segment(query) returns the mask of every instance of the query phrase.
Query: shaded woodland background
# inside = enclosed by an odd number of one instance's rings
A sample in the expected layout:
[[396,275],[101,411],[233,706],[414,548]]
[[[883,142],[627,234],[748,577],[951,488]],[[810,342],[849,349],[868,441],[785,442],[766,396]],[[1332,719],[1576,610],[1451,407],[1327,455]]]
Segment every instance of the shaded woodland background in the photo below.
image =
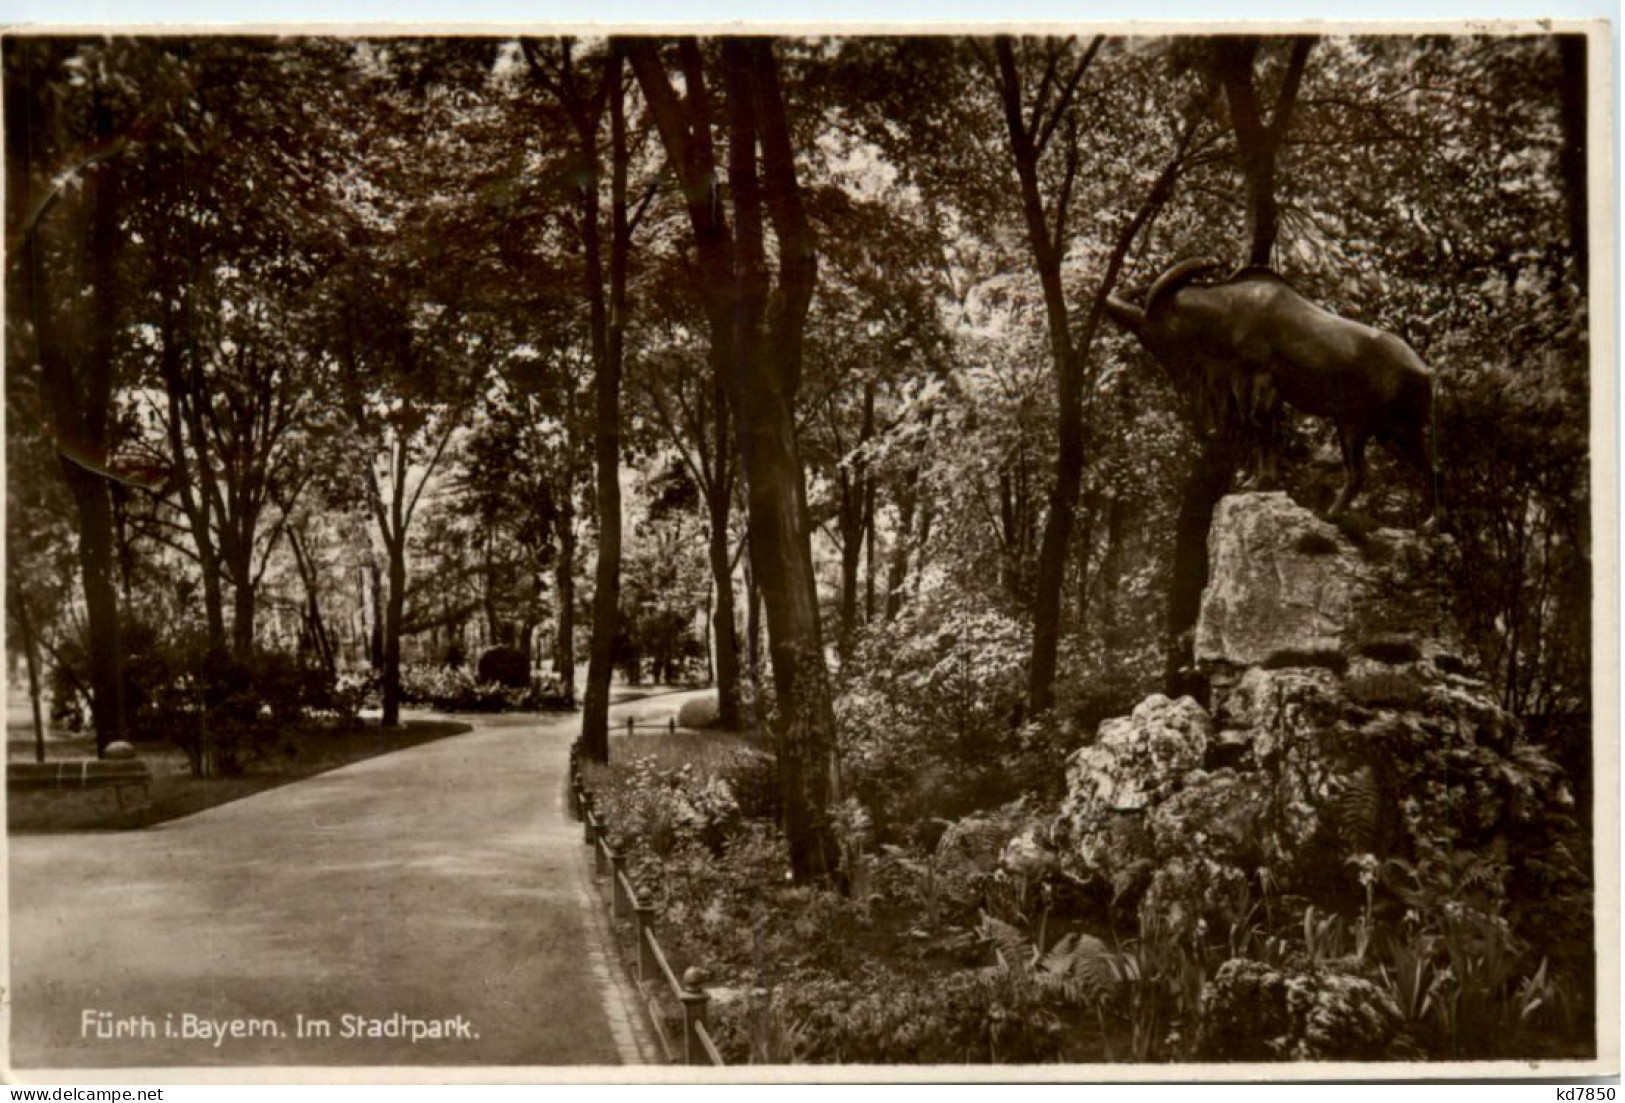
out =
[[[1403,337],[1437,373],[1439,458],[1459,568],[1445,575],[1477,669],[1589,801],[1592,733],[1585,44],[1580,36],[655,39],[8,38],[4,43],[7,182],[7,635],[15,678],[34,677],[60,720],[83,722],[98,740],[169,738],[205,715],[240,769],[296,718],[428,702],[447,707],[582,706],[588,753],[611,758],[606,721],[611,677],[716,683],[720,726],[771,732],[775,811],[796,882],[850,884],[845,839],[930,846],[945,823],[1027,793],[1054,795],[1065,756],[1152,691],[1191,689],[1190,646],[1214,505],[1235,486],[1248,441],[1108,323],[1105,296],[1134,293],[1183,256],[1272,264],[1310,299]],[[1289,427],[1290,489],[1299,503],[1324,509],[1340,478],[1328,428],[1301,418]],[[1359,508],[1366,524],[1415,524],[1414,477],[1383,455]]]

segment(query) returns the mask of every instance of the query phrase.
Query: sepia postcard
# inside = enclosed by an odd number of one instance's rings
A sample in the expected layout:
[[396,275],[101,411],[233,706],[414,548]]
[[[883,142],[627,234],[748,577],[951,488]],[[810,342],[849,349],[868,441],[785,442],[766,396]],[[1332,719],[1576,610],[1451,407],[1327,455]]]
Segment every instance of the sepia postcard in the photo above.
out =
[[1455,1080],[1619,1075],[1615,161],[1610,27],[1550,22],[925,26],[19,28],[0,36],[5,164],[6,777],[0,1053],[10,1083]]

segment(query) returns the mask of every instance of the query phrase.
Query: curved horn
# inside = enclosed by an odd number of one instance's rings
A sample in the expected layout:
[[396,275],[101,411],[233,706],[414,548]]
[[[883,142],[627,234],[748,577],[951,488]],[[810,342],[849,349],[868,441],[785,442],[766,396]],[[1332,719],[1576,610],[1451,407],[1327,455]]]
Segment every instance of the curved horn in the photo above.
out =
[[1107,313],[1118,325],[1137,336],[1144,332],[1145,312],[1114,295],[1108,295],[1105,305]]
[[1146,309],[1147,314],[1156,309],[1161,299],[1174,293],[1197,276],[1212,271],[1222,269],[1223,265],[1215,259],[1205,257],[1180,261],[1159,276],[1152,286],[1147,296]]

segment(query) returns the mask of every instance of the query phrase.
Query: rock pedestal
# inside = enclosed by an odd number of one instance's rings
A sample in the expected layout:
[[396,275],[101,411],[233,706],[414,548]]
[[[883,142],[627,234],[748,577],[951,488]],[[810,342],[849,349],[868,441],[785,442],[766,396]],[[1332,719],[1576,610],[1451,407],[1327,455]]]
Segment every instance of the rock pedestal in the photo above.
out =
[[1491,846],[1504,849],[1510,863],[1538,862],[1549,884],[1578,875],[1571,858],[1552,854],[1573,802],[1559,770],[1540,748],[1523,742],[1519,722],[1498,705],[1488,684],[1470,674],[1445,604],[1442,573],[1452,569],[1450,541],[1391,529],[1353,537],[1276,493],[1227,496],[1216,511],[1210,539],[1210,576],[1196,632],[1196,657],[1211,686],[1211,712],[1190,698],[1149,697],[1128,716],[1103,723],[1095,743],[1073,753],[1059,829],[1065,867],[1078,878],[1109,886],[1118,904],[1155,908],[1160,921],[1186,925],[1224,916],[1264,889],[1322,900],[1362,900],[1359,872],[1390,856],[1415,863]]
[[1444,573],[1454,568],[1451,542],[1397,529],[1379,529],[1356,538],[1294,504],[1284,492],[1226,496],[1215,510],[1209,545],[1209,584],[1204,592],[1195,637],[1197,666],[1211,675],[1253,667],[1342,666],[1358,655],[1391,662],[1442,657],[1446,667],[1462,672],[1461,647],[1445,601]]
[[[1537,932],[1552,945],[1590,946],[1588,886],[1566,781],[1543,749],[1524,740],[1518,720],[1499,707],[1490,686],[1469,672],[1444,600],[1453,549],[1449,541],[1395,530],[1351,534],[1320,520],[1279,493],[1226,497],[1216,511],[1209,544],[1209,577],[1194,641],[1198,668],[1208,679],[1210,711],[1193,699],[1150,696],[1129,715],[1102,723],[1096,740],[1068,759],[1068,794],[1052,834],[1062,869],[1081,882],[1107,889],[1116,907],[1135,909],[1145,944],[1233,949],[1203,990],[1194,1036],[1202,1060],[1351,1060],[1403,1058],[1410,1044],[1407,1022],[1376,967],[1359,954],[1291,938],[1292,927],[1351,930],[1370,920],[1379,894],[1391,892],[1417,922],[1456,923],[1470,913],[1495,930]],[[1264,946],[1254,938],[1262,921],[1273,934]]]

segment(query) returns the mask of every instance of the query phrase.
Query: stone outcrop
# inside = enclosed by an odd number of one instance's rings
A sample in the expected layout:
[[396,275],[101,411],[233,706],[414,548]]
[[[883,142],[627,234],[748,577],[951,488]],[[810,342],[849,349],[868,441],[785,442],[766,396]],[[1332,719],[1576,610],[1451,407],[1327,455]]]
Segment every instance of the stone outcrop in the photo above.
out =
[[1445,859],[1479,849],[1505,856],[1511,879],[1557,895],[1583,883],[1576,855],[1567,850],[1573,802],[1561,773],[1540,748],[1523,741],[1518,720],[1500,708],[1487,684],[1469,673],[1442,598],[1439,572],[1450,569],[1450,541],[1390,529],[1352,537],[1275,493],[1226,497],[1216,512],[1210,543],[1210,577],[1195,638],[1199,666],[1210,675],[1211,712],[1190,698],[1147,697],[1130,715],[1103,723],[1095,743],[1074,753],[1068,764],[1068,794],[1054,833],[1063,867],[1078,880],[1107,886],[1120,906],[1150,908],[1175,926],[1224,917],[1267,878],[1272,890],[1326,901],[1363,899],[1353,858]]
[[1459,648],[1443,598],[1438,571],[1449,568],[1451,543],[1403,530],[1379,529],[1354,540],[1334,525],[1295,505],[1284,492],[1226,496],[1215,510],[1209,546],[1209,585],[1204,593],[1195,638],[1197,666],[1210,673],[1252,667],[1336,665],[1357,653],[1394,660],[1444,655],[1460,669]]
[[1095,743],[1077,752],[1068,766],[1068,784],[1079,814],[1088,818],[1103,812],[1139,812],[1164,797],[1181,774],[1201,766],[1213,734],[1213,722],[1207,713],[1188,696],[1175,701],[1155,694],[1136,707],[1131,716],[1102,722]]
[[1204,1030],[1199,1044],[1198,1059],[1210,1061],[1269,1061],[1392,1060],[1411,1058],[1402,1014],[1385,992],[1371,981],[1327,968],[1282,968],[1238,957],[1221,965],[1202,997]]

